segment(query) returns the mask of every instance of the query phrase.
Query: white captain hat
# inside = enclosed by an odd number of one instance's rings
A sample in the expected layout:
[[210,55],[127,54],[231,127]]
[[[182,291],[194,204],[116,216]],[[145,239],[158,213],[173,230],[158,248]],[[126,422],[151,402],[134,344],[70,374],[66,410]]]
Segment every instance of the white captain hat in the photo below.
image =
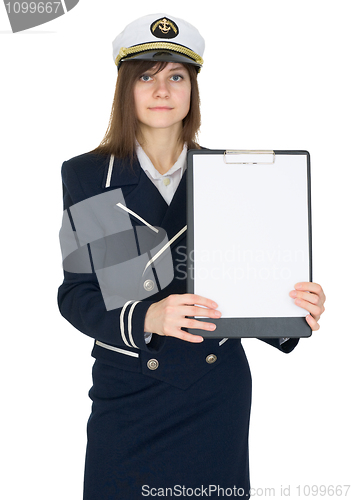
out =
[[196,28],[184,20],[163,14],[152,14],[140,18],[127,25],[125,29],[113,40],[113,55],[114,61],[118,68],[122,62],[136,59],[140,60],[157,61],[178,62],[192,64],[198,67],[198,72],[203,64],[203,56],[205,45],[204,39]]

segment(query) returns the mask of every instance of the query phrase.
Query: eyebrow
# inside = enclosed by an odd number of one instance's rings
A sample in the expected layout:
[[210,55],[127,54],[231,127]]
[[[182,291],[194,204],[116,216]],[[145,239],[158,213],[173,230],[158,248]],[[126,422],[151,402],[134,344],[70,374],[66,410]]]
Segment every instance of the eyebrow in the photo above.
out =
[[[176,66],[176,67],[169,70],[170,72],[183,70],[186,71],[188,70],[182,65],[181,65]],[[155,66],[153,67],[148,69],[143,73],[146,74],[151,73],[153,75],[158,73],[154,73]]]
[[186,70],[186,69],[185,67],[180,65],[181,66],[178,66],[174,68],[170,69],[170,71],[175,71]]

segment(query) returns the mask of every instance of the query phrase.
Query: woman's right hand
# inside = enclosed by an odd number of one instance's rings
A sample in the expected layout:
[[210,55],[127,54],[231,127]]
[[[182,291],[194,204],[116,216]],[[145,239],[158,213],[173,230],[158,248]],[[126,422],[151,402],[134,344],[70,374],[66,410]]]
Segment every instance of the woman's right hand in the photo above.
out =
[[211,300],[201,296],[193,294],[181,294],[179,295],[173,294],[162,300],[151,305],[147,311],[145,319],[144,331],[158,334],[158,335],[175,337],[189,342],[198,343],[204,340],[202,336],[190,334],[180,329],[183,328],[195,328],[210,331],[214,331],[216,327],[215,324],[188,318],[185,316],[203,316],[211,318],[221,318],[221,313],[215,309],[219,306]]

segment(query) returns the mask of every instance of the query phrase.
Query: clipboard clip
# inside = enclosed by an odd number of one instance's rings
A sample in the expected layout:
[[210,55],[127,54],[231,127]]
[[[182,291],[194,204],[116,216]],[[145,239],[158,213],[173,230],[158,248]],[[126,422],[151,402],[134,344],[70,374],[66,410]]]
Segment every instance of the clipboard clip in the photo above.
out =
[[227,164],[273,164],[275,161],[275,152],[270,150],[226,150],[224,153],[224,162]]

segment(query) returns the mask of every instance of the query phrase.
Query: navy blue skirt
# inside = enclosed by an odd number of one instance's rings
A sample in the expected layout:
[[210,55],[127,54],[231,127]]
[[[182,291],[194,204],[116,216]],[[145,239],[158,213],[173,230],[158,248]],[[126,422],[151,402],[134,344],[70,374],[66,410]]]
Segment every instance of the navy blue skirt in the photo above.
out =
[[186,390],[181,389],[140,373],[127,371],[96,361],[93,367],[93,385],[89,393],[92,402],[92,411],[87,428],[88,439],[87,446],[84,485],[84,500],[134,500],[151,496],[175,496],[179,498],[198,498],[212,492],[211,496],[229,497],[234,488],[248,498],[249,490],[248,434],[251,402],[251,376],[246,356],[239,341],[237,350]]

